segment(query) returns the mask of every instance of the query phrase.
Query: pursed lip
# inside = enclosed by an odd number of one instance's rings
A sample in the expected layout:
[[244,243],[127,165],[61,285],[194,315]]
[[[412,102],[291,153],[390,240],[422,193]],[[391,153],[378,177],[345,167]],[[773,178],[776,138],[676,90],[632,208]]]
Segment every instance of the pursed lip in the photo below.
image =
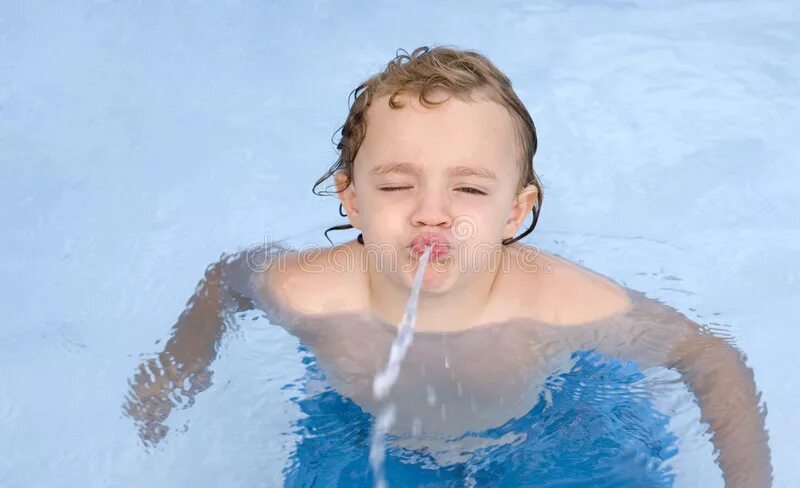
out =
[[414,237],[409,246],[412,254],[417,257],[421,257],[424,252],[426,247],[432,246],[431,255],[431,259],[440,259],[446,257],[451,254],[453,250],[453,246],[449,239],[444,233],[431,231],[426,231],[418,234]]

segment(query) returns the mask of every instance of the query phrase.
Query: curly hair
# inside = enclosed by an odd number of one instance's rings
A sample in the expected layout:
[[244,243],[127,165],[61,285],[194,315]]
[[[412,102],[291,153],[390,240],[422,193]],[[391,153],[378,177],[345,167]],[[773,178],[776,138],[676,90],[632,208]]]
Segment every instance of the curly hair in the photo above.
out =
[[[537,135],[531,116],[512,88],[511,81],[487,57],[473,50],[460,50],[452,46],[445,45],[431,48],[425,46],[417,48],[409,55],[407,51],[399,48],[394,59],[388,63],[386,69],[374,75],[354,89],[350,94],[354,99],[345,122],[336,132],[341,131],[341,137],[336,146],[340,157],[314,184],[312,192],[320,196],[333,194],[328,189],[317,192],[317,187],[334,174],[341,171],[346,177],[344,187],[333,192],[344,191],[352,182],[354,162],[359,149],[366,135],[366,112],[374,100],[389,94],[389,106],[393,109],[403,108],[403,104],[396,101],[397,96],[405,93],[417,94],[420,104],[427,108],[434,107],[447,100],[436,102],[429,99],[428,95],[437,90],[441,90],[463,101],[476,101],[470,96],[477,91],[507,109],[513,119],[515,136],[518,142],[517,158],[520,169],[519,191],[531,184],[537,188],[537,202],[533,209],[533,222],[527,230],[517,237],[504,240],[502,244],[507,245],[517,241],[532,232],[537,222],[543,198],[542,185],[533,168],[533,158],[537,149]],[[353,228],[349,223],[331,227],[325,231],[325,237],[332,243],[328,237],[329,231]],[[346,217],[340,204],[339,214]],[[359,242],[364,243],[359,234]]]

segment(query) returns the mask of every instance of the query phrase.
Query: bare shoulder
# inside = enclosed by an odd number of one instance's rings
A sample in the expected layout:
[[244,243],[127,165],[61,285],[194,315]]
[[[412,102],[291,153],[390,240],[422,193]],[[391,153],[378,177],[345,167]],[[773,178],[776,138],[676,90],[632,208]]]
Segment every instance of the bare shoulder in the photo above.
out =
[[255,286],[259,293],[269,303],[277,302],[280,307],[295,313],[312,314],[335,312],[344,312],[362,308],[367,296],[360,291],[364,290],[364,277],[358,264],[360,256],[359,250],[348,243],[329,248],[304,250],[283,254],[271,262],[267,270],[254,276]]
[[623,314],[631,308],[633,301],[626,289],[609,278],[564,258],[535,247],[521,245],[510,248],[510,255],[517,264],[511,267],[510,278],[506,281],[517,291],[514,292],[525,305],[524,312],[527,316],[556,325],[578,325],[614,317]]

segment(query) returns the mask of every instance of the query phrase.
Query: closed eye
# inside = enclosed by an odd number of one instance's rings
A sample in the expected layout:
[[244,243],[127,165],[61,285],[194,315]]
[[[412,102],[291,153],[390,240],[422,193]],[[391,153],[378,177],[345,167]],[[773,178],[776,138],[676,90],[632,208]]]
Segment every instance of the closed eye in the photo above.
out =
[[[456,189],[465,193],[479,195],[487,195],[487,193],[483,191],[476,188],[468,187],[462,187],[460,188]],[[384,187],[379,189],[382,191],[391,192],[395,191],[399,191],[414,188],[409,186],[400,186],[398,187]]]
[[406,189],[413,188],[408,186],[404,186],[402,187],[388,187],[380,188],[381,191],[398,191]]

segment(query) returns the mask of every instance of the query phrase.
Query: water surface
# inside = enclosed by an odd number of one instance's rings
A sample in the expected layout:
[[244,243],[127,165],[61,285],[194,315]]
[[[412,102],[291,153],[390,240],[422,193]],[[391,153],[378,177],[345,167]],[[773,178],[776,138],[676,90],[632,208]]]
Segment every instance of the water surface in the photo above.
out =
[[[665,303],[733,341],[745,352],[766,405],[776,487],[800,485],[800,470],[794,462],[800,404],[796,375],[785,363],[794,356],[800,264],[797,177],[800,87],[800,14],[794,2],[537,2],[408,4],[412,17],[400,15],[395,5],[293,4],[246,1],[215,5],[167,1],[155,5],[79,0],[64,2],[3,2],[0,6],[0,238],[3,321],[0,338],[0,485],[10,487],[279,486],[302,444],[303,400],[324,394],[329,385],[308,376],[308,353],[297,339],[253,311],[234,314],[211,368],[211,384],[164,420],[169,430],[157,447],[145,448],[137,427],[122,409],[136,367],[159,353],[207,266],[226,252],[281,238],[294,245],[325,244],[322,229],[341,222],[335,202],[311,195],[312,182],[336,159],[330,137],[344,121],[348,92],[387,62],[397,49],[444,42],[481,50],[509,75],[537,125],[540,143],[535,164],[545,185],[545,204],[536,230],[526,241],[581,263]],[[650,407],[668,417],[668,432],[677,437],[678,452],[667,460],[678,486],[722,486],[710,443],[690,394],[676,384],[669,394],[651,396]],[[642,371],[644,382],[675,383],[668,372]]]

